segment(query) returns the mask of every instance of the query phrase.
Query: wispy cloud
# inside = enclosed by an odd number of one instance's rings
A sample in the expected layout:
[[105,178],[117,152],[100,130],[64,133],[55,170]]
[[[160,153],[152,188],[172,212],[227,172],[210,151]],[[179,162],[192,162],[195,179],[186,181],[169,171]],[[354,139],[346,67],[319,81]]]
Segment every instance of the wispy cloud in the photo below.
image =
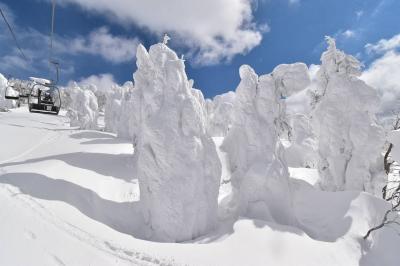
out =
[[367,53],[376,53],[380,54],[384,53],[388,51],[394,50],[398,48],[400,48],[400,34],[398,34],[389,39],[381,39],[381,40],[374,44],[369,43],[366,45],[365,46]]
[[110,62],[115,63],[122,63],[131,61],[135,58],[136,48],[139,43],[139,38],[128,38],[119,36],[115,36],[110,33],[108,28],[102,27],[91,32],[88,37],[79,36],[79,37],[69,40],[60,40],[68,44],[63,52],[80,53],[84,53],[94,55],[98,55]]

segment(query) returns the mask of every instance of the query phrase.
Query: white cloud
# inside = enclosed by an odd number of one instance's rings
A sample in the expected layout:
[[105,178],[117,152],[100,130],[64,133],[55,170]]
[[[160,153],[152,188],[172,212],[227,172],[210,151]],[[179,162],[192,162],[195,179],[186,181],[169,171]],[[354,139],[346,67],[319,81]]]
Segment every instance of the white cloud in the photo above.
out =
[[191,50],[191,54],[196,56],[197,62],[201,64],[212,64],[224,60],[229,60],[238,54],[245,54],[261,43],[262,37],[262,32],[254,21],[251,4],[254,0],[185,0],[171,0],[167,1],[151,0],[142,1],[138,0],[64,0],[70,3],[77,4],[87,11],[100,13],[115,21],[127,26],[134,24],[147,29],[161,37],[163,33],[167,32],[186,47]]
[[343,32],[342,35],[346,38],[351,38],[355,36],[355,31],[349,30],[347,30]]
[[367,46],[366,49],[371,49],[378,52],[387,51],[384,55],[377,59],[370,65],[368,69],[364,71],[361,77],[366,83],[378,90],[382,100],[381,109],[384,114],[390,114],[391,111],[396,110],[400,111],[400,53],[394,50],[399,46],[395,44],[400,35],[398,35],[389,40],[384,39],[373,45]]
[[300,4],[300,0],[289,0],[289,5],[295,5]]
[[[80,79],[77,83],[79,86],[88,85],[92,85],[90,84],[96,85],[96,87],[100,90],[104,91],[109,90],[112,86],[117,85],[113,75],[108,73],[104,73],[106,74],[92,75],[91,76],[84,78]],[[72,85],[74,81],[69,81],[68,86]]]
[[385,53],[385,52],[399,48],[400,48],[400,34],[394,36],[390,39],[382,39],[378,42],[376,44],[372,44],[368,43],[365,47],[368,53],[374,52],[377,53]]
[[139,40],[136,38],[131,38],[133,39],[117,36],[112,36],[109,31],[107,27],[102,27],[91,32],[87,38],[81,37],[76,38],[71,40],[63,40],[67,43],[64,51],[66,52],[71,51],[69,52],[83,53],[102,56],[105,59],[113,63],[121,63],[131,61],[134,59],[137,45],[139,44]]

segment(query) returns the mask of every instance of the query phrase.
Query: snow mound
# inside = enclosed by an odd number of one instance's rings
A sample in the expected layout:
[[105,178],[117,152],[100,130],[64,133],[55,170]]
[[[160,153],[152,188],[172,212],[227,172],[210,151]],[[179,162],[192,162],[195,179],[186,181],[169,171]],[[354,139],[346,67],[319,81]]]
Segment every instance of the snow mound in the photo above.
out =
[[140,98],[139,109],[140,117],[134,156],[135,160],[136,175],[139,179],[141,200],[144,216],[149,229],[147,233],[147,239],[170,242],[190,240],[212,230],[216,224],[217,212],[219,180],[221,175],[221,167],[214,143],[206,133],[206,115],[204,98],[200,91],[192,89],[192,82],[188,81],[183,60],[179,59],[175,53],[164,44],[157,44],[150,47],[149,53],[141,44],[137,50],[137,65],[138,69],[134,74],[134,81]]

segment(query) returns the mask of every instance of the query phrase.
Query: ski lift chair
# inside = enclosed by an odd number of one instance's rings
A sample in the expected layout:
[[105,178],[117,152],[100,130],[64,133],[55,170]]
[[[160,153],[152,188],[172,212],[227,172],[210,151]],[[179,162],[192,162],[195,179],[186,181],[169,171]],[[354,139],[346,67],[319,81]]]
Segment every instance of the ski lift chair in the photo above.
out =
[[61,99],[60,92],[57,86],[50,84],[34,84],[29,95],[28,100],[29,112],[42,113],[58,115],[61,107]]

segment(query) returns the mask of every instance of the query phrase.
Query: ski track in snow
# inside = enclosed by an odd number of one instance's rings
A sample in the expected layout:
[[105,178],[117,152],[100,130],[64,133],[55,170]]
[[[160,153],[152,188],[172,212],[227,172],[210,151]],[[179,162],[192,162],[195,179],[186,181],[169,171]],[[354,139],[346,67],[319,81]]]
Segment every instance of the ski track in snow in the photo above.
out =
[[[1,185],[0,189],[11,199],[18,202],[18,205],[22,207],[28,213],[32,211],[44,222],[62,231],[83,243],[104,253],[133,265],[141,265],[145,266],[156,265],[177,265],[169,260],[154,257],[147,254],[130,249],[125,249],[108,239],[102,239],[64,220],[56,215],[37,200],[29,195],[19,192],[19,189],[9,185]],[[62,133],[54,129],[42,128],[43,131],[47,131],[37,143],[23,152],[6,160],[0,161],[0,177],[8,173],[2,166],[7,163],[11,163],[24,158],[36,151],[41,147],[54,145],[54,142],[61,137]],[[60,125],[63,125],[63,117],[33,114],[36,116],[42,116],[41,119],[51,118],[58,121]],[[49,254],[56,265],[65,265],[63,261],[57,256],[53,254]],[[32,239],[36,239],[36,235],[32,232],[27,232],[27,236]],[[73,128],[70,128],[69,132],[74,132]],[[31,114],[27,113],[28,119]],[[44,124],[46,122],[38,122]]]
[[[122,260],[139,265],[149,266],[152,265],[177,265],[175,264],[171,264],[165,260],[156,258],[153,257],[144,253],[131,250],[126,250],[120,247],[115,243],[113,243],[109,240],[100,240],[93,235],[59,218],[49,211],[41,204],[36,200],[28,196],[18,194],[10,188],[0,188],[5,189],[12,198],[17,200],[27,211],[34,211],[34,213],[42,218],[42,220],[63,231],[82,242],[110,255],[117,257]],[[35,235],[31,231],[31,237],[35,239]]]

